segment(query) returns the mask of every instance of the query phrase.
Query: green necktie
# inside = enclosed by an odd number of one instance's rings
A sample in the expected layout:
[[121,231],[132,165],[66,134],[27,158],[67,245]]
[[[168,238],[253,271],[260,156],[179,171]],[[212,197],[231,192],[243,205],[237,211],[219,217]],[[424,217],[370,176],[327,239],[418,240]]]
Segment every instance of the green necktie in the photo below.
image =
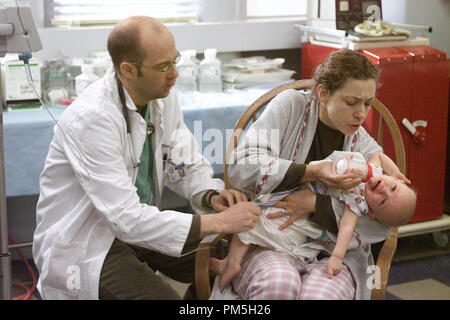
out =
[[[149,204],[152,199],[152,184],[153,162],[153,149],[151,136],[146,135],[142,153],[140,159],[140,165],[139,167],[135,185],[137,188],[137,192],[141,203]],[[149,121],[149,107],[147,104],[146,108],[145,117],[146,122]]]

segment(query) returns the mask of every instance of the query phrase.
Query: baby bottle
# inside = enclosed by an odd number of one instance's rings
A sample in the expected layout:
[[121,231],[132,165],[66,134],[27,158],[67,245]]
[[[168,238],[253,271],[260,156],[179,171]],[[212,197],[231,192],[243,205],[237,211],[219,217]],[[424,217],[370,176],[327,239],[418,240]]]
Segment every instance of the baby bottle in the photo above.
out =
[[333,162],[333,172],[336,174],[340,174],[353,173],[362,178],[362,182],[367,182],[373,175],[372,170],[372,166],[368,163],[366,161],[361,153],[355,152],[340,152]]

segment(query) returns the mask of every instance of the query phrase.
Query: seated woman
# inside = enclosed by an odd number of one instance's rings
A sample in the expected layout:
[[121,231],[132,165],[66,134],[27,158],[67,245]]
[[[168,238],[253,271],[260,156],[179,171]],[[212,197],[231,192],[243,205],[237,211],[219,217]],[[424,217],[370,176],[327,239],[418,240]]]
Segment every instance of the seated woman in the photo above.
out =
[[[305,93],[294,90],[286,90],[277,95],[267,106],[257,121],[252,124],[240,145],[234,150],[231,158],[235,161],[229,165],[229,178],[234,187],[248,193],[264,194],[291,189],[300,184],[319,180],[330,188],[349,189],[361,183],[361,179],[346,175],[333,175],[329,167],[321,163],[310,164],[310,162],[324,159],[336,150],[360,152],[367,161],[376,153],[382,153],[382,149],[362,126],[375,98],[379,71],[364,55],[345,49],[331,54],[314,72],[312,93]],[[358,219],[355,230],[361,236],[363,246],[346,252],[341,271],[330,279],[326,274],[329,257],[333,249],[325,245],[319,248],[321,253],[317,255],[317,262],[308,264],[300,274],[292,257],[284,253],[266,248],[258,248],[249,253],[244,259],[241,272],[232,280],[233,293],[243,299],[369,299],[371,291],[367,281],[373,274],[367,272],[368,266],[374,264],[369,244],[384,240],[391,230],[366,216]],[[298,219],[307,218],[337,236],[336,216],[342,216],[345,207],[341,202],[327,195],[316,194],[308,189],[300,189],[276,204],[290,218],[279,227],[284,229]],[[403,179],[399,169],[395,167],[389,175]],[[273,213],[272,219],[282,215]]]
[[[348,248],[356,248],[361,245],[358,234],[354,230],[359,216],[368,214],[371,218],[388,227],[397,226],[407,223],[414,212],[417,198],[415,192],[405,184],[410,182],[406,178],[402,180],[383,174],[385,172],[395,171],[396,166],[389,157],[381,153],[375,153],[369,161],[374,174],[364,182],[354,188],[347,190],[332,190],[323,185],[314,182],[306,184],[313,192],[324,194],[329,194],[344,202],[345,208],[342,217],[337,217],[339,221],[339,229],[337,239],[308,219],[297,220],[285,231],[278,231],[279,221],[267,219],[265,215],[277,209],[272,206],[291,193],[296,189],[260,196],[254,201],[263,208],[263,213],[255,228],[245,232],[235,234],[232,240],[227,258],[221,259],[211,258],[211,270],[220,275],[219,282],[219,288],[224,288],[241,269],[241,261],[251,248],[257,245],[287,253],[294,258],[300,272],[305,265],[315,260],[315,256],[318,254],[316,241],[324,241],[334,244],[332,255],[328,261],[327,272],[329,278],[339,273],[342,267],[342,260]],[[341,153],[335,151],[326,161],[336,158],[342,157]],[[344,155],[349,158],[353,157],[356,153],[348,153]]]

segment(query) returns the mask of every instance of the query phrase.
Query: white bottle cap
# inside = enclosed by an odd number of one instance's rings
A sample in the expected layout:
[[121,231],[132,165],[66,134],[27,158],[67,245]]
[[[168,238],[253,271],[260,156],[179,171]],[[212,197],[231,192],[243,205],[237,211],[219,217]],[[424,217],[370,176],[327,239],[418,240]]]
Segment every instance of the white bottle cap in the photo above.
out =
[[84,64],[84,59],[79,57],[76,57],[72,58],[71,64],[73,65],[80,66]]
[[205,59],[210,60],[214,60],[216,57],[217,53],[217,49],[213,48],[208,48],[210,49],[206,49],[204,52]]
[[90,64],[82,64],[81,69],[82,73],[93,73],[94,69],[94,66]]
[[180,57],[179,61],[177,65],[178,66],[189,64],[190,64],[191,60],[189,50],[185,50],[180,52]]
[[186,50],[186,55],[190,58],[194,58],[196,55],[196,50],[194,49],[188,49],[190,50]]

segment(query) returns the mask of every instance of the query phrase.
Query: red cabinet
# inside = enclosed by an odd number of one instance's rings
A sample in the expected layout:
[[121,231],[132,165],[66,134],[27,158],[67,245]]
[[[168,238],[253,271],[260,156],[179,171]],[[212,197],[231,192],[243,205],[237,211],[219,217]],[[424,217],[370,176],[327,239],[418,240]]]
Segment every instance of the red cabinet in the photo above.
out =
[[[415,222],[438,218],[443,215],[446,160],[449,82],[449,67],[445,53],[428,46],[401,46],[383,48],[365,49],[359,50],[381,69],[380,86],[377,92],[377,98],[389,108],[401,130],[407,158],[407,176],[412,181],[418,192],[418,201],[416,211],[410,222]],[[311,78],[315,69],[326,57],[330,53],[339,49],[305,43],[302,48],[302,78]],[[418,130],[426,135],[424,141],[413,138],[412,134],[401,124],[404,118],[408,119]],[[365,127],[376,138],[378,125],[376,120],[369,114]],[[385,152],[394,159],[393,145],[386,132],[383,142]]]
[[397,48],[413,56],[413,69],[411,95],[410,121],[416,124],[417,128],[426,134],[425,140],[416,143],[410,134],[405,142],[405,147],[409,148],[408,169],[410,179],[418,187],[418,203],[416,212],[411,221],[420,221],[443,216],[445,184],[448,112],[449,68],[445,53],[428,46],[410,46]]
[[[412,78],[413,70],[412,64],[413,58],[408,54],[394,47],[381,48],[361,50],[380,70],[379,88],[377,90],[377,98],[389,108],[400,128],[405,146],[406,158],[408,162],[410,156],[407,144],[410,135],[407,130],[403,130],[401,123],[404,117],[410,119]],[[395,154],[393,144],[386,129],[383,138],[383,148],[385,153],[395,161]],[[378,119],[369,114],[365,127],[372,136],[376,138],[378,135]],[[407,176],[410,177],[407,163]]]

